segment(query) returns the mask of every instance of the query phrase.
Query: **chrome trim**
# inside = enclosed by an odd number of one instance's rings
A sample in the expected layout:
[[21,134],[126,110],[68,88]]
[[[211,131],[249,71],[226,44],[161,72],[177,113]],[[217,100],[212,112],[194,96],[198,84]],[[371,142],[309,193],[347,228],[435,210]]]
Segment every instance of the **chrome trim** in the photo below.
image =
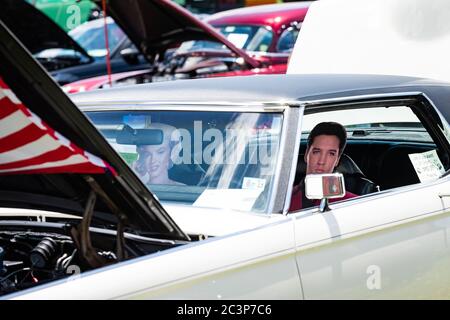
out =
[[[94,101],[74,102],[80,107],[92,106],[101,105],[112,105],[110,106],[119,105],[149,106],[158,105],[163,105],[184,106],[188,107],[201,105],[204,106],[238,106],[247,105],[258,106],[262,106],[266,103],[262,101],[251,102],[241,101],[243,102],[220,101],[177,101],[169,100],[149,101],[145,100],[139,101],[129,101],[131,100],[122,101],[114,100],[116,101],[104,100],[97,100],[99,101]],[[281,102],[274,102],[279,104]]]
[[411,91],[409,92],[386,93],[376,94],[372,94],[360,95],[340,97],[332,98],[328,98],[308,101],[304,100],[297,101],[297,103],[306,107],[318,105],[328,103],[337,103],[350,102],[356,100],[366,100],[370,99],[389,98],[395,98],[413,96],[419,96],[424,94],[418,91]]
[[287,215],[289,213],[289,209],[292,198],[293,184],[294,184],[297,168],[298,155],[300,154],[300,148],[301,136],[303,121],[303,115],[304,107],[301,107],[298,112],[299,112],[299,119],[296,131],[296,136],[295,140],[294,153],[292,156],[291,165],[291,172],[289,178],[287,193],[285,199],[285,204],[283,210],[283,215]]
[[280,52],[273,52],[255,51],[248,51],[249,54],[254,55],[260,57],[284,57],[288,58],[290,55],[290,53]]
[[272,182],[271,190],[269,190],[270,194],[270,197],[268,205],[268,209],[266,213],[274,213],[275,209],[274,208],[278,192],[278,185],[280,177],[282,167],[284,148],[287,133],[287,129],[288,125],[287,124],[289,116],[289,112],[285,112],[283,115],[282,127],[279,144],[277,159],[277,161],[274,172],[274,179]]
[[441,193],[437,195],[440,196],[438,197],[442,199],[443,198],[450,197],[450,193],[446,193],[444,194],[445,193]]
[[[286,189],[282,196],[282,200],[280,200],[280,189],[279,191],[281,175],[287,170],[289,171],[288,178],[289,176],[288,182],[289,184],[292,173],[292,157],[294,156],[294,152],[290,156],[286,154],[287,139],[292,139],[292,135],[288,135],[294,130],[298,130],[298,123],[292,121],[300,121],[300,115],[298,110],[287,107],[287,108],[284,114],[283,125],[280,142],[280,147],[276,166],[274,174],[275,174],[275,178],[273,182],[274,186],[272,190],[272,196],[269,203],[269,210],[273,213],[283,213],[286,203],[286,195],[290,187],[288,184]],[[282,175],[286,177],[286,174]],[[290,159],[287,161],[283,160]]]
[[[435,111],[442,122],[447,124],[447,126],[450,130],[450,124],[442,114],[439,109],[434,103],[428,96],[426,93],[422,93],[423,98],[427,100],[427,101],[430,105]],[[441,132],[445,139],[448,143],[450,146],[450,142],[447,138],[443,132]]]
[[[132,110],[136,111],[153,110],[193,111],[205,111],[218,112],[222,111],[245,112],[282,112],[286,109],[286,105],[283,103],[276,103],[268,105],[259,103],[252,104],[248,103],[234,103],[232,104],[228,103],[224,104],[204,103],[194,103],[190,104],[184,103],[145,103],[141,104],[123,103],[115,103],[113,104],[100,102],[95,104],[90,103],[88,104],[77,104],[80,109],[84,112],[101,111],[128,111]],[[214,109],[210,110],[212,106]]]
[[359,95],[311,100],[285,100],[280,97],[280,100],[254,101],[245,101],[244,98],[241,102],[225,101],[175,101],[171,100],[155,101],[149,101],[145,100],[135,101],[100,100],[96,101],[95,100],[78,102],[76,100],[72,101],[80,108],[89,110],[92,108],[98,110],[101,105],[102,110],[107,110],[108,107],[114,108],[113,106],[133,107],[139,109],[145,108],[145,106],[168,106],[189,108],[193,107],[208,106],[227,107],[227,109],[233,107],[261,108],[265,110],[269,108],[284,107],[288,105],[291,107],[312,106],[319,104],[330,103],[335,103],[346,102],[354,100],[362,100],[380,98],[391,98],[426,95],[422,92],[418,91],[408,91],[404,92]]

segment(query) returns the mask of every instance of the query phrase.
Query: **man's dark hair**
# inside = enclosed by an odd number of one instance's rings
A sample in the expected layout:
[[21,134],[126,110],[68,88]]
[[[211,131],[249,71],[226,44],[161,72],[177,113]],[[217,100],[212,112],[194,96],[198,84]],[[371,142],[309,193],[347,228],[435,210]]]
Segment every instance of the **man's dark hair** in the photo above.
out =
[[347,138],[347,134],[345,128],[340,124],[336,122],[321,122],[314,127],[310,133],[308,139],[307,146],[307,150],[311,146],[315,138],[320,135],[332,135],[336,136],[339,140],[339,155],[341,155],[346,145]]

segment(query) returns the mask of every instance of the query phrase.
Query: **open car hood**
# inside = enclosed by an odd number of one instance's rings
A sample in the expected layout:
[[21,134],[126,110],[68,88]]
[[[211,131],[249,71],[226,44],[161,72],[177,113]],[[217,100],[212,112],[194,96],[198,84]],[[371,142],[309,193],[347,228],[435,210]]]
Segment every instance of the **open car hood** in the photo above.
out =
[[341,1],[319,0],[310,6],[290,59],[287,73],[294,74],[329,73],[377,74],[411,76],[450,81],[450,66],[448,62],[450,54],[450,2],[446,0],[387,0],[367,1],[353,0]]
[[75,41],[61,28],[47,16],[32,5],[22,0],[5,0],[1,2],[0,18],[33,55],[47,49],[63,49],[60,51],[73,52],[73,56],[82,56],[86,62],[94,61],[92,57]]
[[0,206],[7,207],[38,209],[85,216],[89,201],[96,197],[93,225],[104,227],[123,226],[129,230],[143,235],[170,239],[190,240],[174,222],[151,193],[84,115],[61,90],[51,78],[0,20]]
[[[166,0],[108,0],[107,14],[112,16],[116,22],[147,58],[151,63],[157,54],[163,54],[166,49],[174,46],[184,41],[197,40],[207,40],[222,43],[237,56],[243,58],[245,62],[253,68],[258,67],[261,63],[251,57],[244,51],[235,46],[211,26],[197,18],[187,10],[172,1]],[[101,5],[101,0],[95,0],[100,7]]]

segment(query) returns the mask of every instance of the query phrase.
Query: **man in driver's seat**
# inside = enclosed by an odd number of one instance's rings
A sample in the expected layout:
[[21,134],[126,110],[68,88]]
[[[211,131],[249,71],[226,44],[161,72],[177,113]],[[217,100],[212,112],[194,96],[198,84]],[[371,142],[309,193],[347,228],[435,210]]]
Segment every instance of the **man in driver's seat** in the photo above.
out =
[[[341,124],[334,122],[323,122],[316,125],[310,133],[307,143],[307,147],[304,158],[306,165],[306,174],[321,174],[332,173],[338,165],[346,144],[347,138],[347,134],[345,129]],[[304,190],[304,176],[299,184],[294,186],[289,211],[293,211],[313,206],[318,205],[319,201],[314,201],[306,198]],[[330,199],[330,202],[352,198],[358,196],[347,191],[343,198]]]

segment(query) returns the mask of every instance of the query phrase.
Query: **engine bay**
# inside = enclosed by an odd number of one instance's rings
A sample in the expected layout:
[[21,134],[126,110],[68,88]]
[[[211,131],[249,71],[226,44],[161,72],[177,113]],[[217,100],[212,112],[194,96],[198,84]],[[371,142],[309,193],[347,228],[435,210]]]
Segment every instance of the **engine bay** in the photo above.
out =
[[81,272],[77,250],[70,236],[47,232],[35,232],[27,230],[28,231],[0,231],[0,294],[5,294],[25,289],[35,285],[62,278]]
[[0,286],[0,296],[16,292],[53,281],[80,275],[83,272],[166,249],[183,244],[182,242],[144,237],[124,232],[124,258],[119,259],[117,255],[117,232],[113,230],[94,228],[90,228],[91,244],[96,255],[102,259],[102,264],[94,265],[87,259],[73,235],[73,230],[78,225],[71,223],[61,223],[18,221],[2,221],[0,225]]

